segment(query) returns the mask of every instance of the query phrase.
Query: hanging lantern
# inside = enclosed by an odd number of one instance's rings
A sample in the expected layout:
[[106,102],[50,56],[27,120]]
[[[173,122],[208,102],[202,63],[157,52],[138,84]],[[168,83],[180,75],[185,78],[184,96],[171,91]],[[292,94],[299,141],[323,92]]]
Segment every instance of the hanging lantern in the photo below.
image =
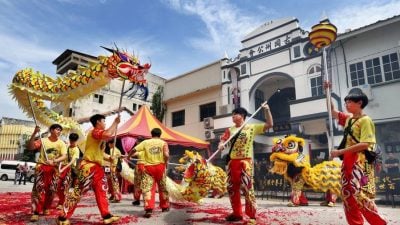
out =
[[336,39],[337,35],[337,28],[327,20],[322,20],[319,24],[312,26],[312,30],[309,34],[309,38],[311,43],[318,49],[331,44]]

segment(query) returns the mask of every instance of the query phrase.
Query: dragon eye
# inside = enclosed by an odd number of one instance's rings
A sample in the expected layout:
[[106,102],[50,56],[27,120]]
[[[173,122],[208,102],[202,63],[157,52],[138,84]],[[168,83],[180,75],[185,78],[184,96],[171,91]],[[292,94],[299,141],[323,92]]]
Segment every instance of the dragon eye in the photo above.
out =
[[296,142],[289,142],[288,144],[288,148],[294,148],[296,146],[295,143]]

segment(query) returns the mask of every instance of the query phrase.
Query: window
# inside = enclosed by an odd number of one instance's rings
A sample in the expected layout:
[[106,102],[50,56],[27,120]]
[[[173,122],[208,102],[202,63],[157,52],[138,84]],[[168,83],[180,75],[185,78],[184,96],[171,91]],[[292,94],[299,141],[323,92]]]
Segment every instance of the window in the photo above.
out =
[[241,67],[241,74],[246,74],[246,64],[242,64]]
[[353,87],[355,86],[359,86],[365,84],[365,81],[363,64],[362,62],[358,62],[360,63],[350,64],[350,73],[351,83]]
[[382,75],[381,71],[380,62],[379,58],[373,58],[375,59],[367,60],[366,61],[366,69],[368,85],[369,84],[381,83],[382,81]]
[[293,49],[294,54],[294,58],[297,58],[301,56],[300,53],[300,46],[295,46]]
[[135,111],[137,110],[137,104],[135,103],[133,103],[132,110]]
[[321,66],[319,65],[315,65],[310,68],[309,67],[308,73],[310,78],[311,96],[318,96],[323,95],[322,79],[321,70]]
[[200,121],[202,121],[207,117],[212,117],[216,115],[216,102],[211,102],[213,103],[210,103],[202,105],[199,106],[200,110]]
[[400,78],[399,62],[397,53],[391,53],[393,54],[386,55],[382,57],[383,67],[384,74],[385,78],[385,81],[388,81],[398,79]]
[[172,127],[174,127],[184,125],[185,117],[185,110],[180,110],[182,111],[173,112],[172,115]]
[[103,95],[95,94],[94,95],[93,101],[101,104],[103,103]]
[[[257,107],[261,105],[264,101],[264,92],[258,89],[256,89],[255,94],[255,106]],[[260,120],[263,121],[265,117],[263,113],[263,110],[261,110],[255,115],[255,119],[256,118]]]

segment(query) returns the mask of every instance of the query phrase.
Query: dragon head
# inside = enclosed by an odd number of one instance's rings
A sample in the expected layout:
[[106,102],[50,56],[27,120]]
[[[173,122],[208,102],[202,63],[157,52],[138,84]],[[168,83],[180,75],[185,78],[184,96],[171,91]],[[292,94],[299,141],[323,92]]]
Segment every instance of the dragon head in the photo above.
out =
[[287,172],[289,163],[297,167],[302,167],[306,165],[309,165],[308,158],[302,154],[305,143],[304,139],[293,135],[288,135],[283,138],[277,138],[273,140],[274,144],[272,148],[272,153],[270,157],[270,160],[273,165],[270,171],[276,173],[283,175]]

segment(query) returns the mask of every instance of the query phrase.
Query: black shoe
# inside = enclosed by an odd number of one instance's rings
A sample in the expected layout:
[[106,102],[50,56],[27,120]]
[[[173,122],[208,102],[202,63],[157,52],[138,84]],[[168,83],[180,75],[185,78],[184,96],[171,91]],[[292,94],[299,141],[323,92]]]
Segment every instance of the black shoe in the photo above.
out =
[[162,208],[162,212],[169,212],[170,210],[170,208],[168,207],[166,208]]
[[145,218],[150,218],[152,215],[152,209],[148,209],[148,211],[147,209],[144,215]]
[[132,205],[137,206],[141,205],[140,204],[140,200],[134,200],[136,201],[132,201]]
[[226,217],[225,218],[226,221],[230,221],[232,222],[236,221],[240,221],[244,218],[242,216],[238,216],[231,214]]

